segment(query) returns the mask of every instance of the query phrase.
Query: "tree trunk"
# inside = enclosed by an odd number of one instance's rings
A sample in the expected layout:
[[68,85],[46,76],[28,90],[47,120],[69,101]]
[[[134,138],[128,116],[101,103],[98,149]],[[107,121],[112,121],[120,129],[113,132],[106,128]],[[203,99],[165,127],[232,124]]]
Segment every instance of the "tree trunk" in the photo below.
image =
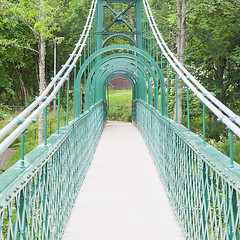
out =
[[[45,60],[46,48],[45,41],[41,36],[39,44],[39,94],[40,96],[43,92],[45,88]],[[39,116],[38,134],[38,142],[39,144],[43,142],[44,121],[44,111],[42,111]],[[41,102],[40,105],[42,104]]]
[[[177,6],[178,26],[178,35],[177,49],[178,51],[179,61],[182,65],[184,62],[185,47],[186,41],[186,0],[177,0]],[[177,119],[179,124],[183,123],[182,122],[182,97],[183,91],[182,80],[178,78],[177,89],[177,104],[178,114]],[[176,119],[176,105],[175,108],[174,115],[175,121]]]
[[14,68],[16,72],[19,77],[21,88],[21,92],[24,97],[24,99],[22,99],[22,104],[25,105],[26,105],[27,99],[27,90],[25,86],[25,84],[23,80],[22,73],[21,75],[21,70],[17,68],[15,64],[13,62]]
[[[43,92],[45,88],[46,83],[45,78],[45,63],[46,47],[46,43],[44,39],[40,33],[39,42],[39,94],[40,96]],[[43,141],[44,123],[44,111],[43,111],[39,114],[38,125],[38,144],[41,144]],[[44,18],[44,14],[41,10],[40,19],[40,20]],[[41,7],[43,7],[43,4],[44,0],[40,0]],[[41,102],[40,105],[42,104]]]

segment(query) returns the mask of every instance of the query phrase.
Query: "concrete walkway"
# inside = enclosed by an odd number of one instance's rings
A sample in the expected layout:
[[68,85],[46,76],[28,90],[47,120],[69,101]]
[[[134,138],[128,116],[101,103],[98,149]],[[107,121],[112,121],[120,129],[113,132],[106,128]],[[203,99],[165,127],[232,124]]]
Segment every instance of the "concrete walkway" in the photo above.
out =
[[184,235],[178,223],[168,199],[151,156],[140,132],[133,124],[120,122],[108,122],[105,127],[91,165],[85,179],[77,198],[69,220],[64,233],[63,240],[157,240],[178,240],[185,239]]

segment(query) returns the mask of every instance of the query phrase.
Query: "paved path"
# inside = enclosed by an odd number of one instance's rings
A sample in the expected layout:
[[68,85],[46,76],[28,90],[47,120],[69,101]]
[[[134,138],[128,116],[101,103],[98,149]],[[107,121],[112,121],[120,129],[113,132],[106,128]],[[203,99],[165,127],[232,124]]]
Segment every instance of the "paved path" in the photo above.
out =
[[66,227],[63,240],[160,240],[180,240],[185,238],[179,226],[167,197],[153,161],[142,136],[138,129],[132,123],[114,122],[108,122],[105,127],[91,165],[85,179],[77,198],[69,220]]

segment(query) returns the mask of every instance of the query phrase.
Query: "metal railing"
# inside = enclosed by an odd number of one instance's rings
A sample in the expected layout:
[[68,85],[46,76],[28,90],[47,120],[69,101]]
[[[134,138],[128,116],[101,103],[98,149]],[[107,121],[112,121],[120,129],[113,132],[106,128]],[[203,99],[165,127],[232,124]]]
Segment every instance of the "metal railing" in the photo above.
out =
[[51,240],[61,239],[65,225],[78,192],[80,188],[94,153],[106,119],[106,102],[100,101],[92,107],[90,111],[82,115],[81,117],[70,122],[68,128],[62,127],[59,134],[53,134],[48,140],[49,148],[39,146],[26,155],[24,168],[19,160],[18,162],[0,176],[0,239],[46,239]]
[[230,159],[208,144],[205,145],[200,138],[192,133],[190,135],[187,128],[166,117],[163,116],[151,106],[140,100],[133,102],[133,121],[141,131],[149,147],[162,180],[176,215],[187,239],[225,239],[238,240],[240,232],[240,166],[235,162],[233,168],[226,168],[226,163]]

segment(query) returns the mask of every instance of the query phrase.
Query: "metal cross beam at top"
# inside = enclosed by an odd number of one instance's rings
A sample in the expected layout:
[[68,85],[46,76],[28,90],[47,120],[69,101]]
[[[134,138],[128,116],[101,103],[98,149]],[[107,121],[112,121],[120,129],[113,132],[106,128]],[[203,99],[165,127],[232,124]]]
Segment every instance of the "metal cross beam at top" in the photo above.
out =
[[[142,0],[115,0],[117,1],[109,0],[106,1],[102,0],[98,0],[97,11],[97,49],[102,48],[106,43],[106,42],[112,38],[121,36],[129,39],[136,47],[142,48]],[[104,13],[105,9],[109,9],[114,16],[113,20],[107,23],[106,27],[103,27],[103,23]],[[125,18],[125,14],[132,8],[134,8],[135,14],[134,25],[129,24]],[[121,3],[128,3],[128,5],[125,9],[120,11],[116,11],[113,6],[114,3],[118,4]],[[110,30],[115,24],[120,25],[126,25],[129,31],[125,29],[118,31]],[[103,36],[109,36],[105,39],[103,39]]]

